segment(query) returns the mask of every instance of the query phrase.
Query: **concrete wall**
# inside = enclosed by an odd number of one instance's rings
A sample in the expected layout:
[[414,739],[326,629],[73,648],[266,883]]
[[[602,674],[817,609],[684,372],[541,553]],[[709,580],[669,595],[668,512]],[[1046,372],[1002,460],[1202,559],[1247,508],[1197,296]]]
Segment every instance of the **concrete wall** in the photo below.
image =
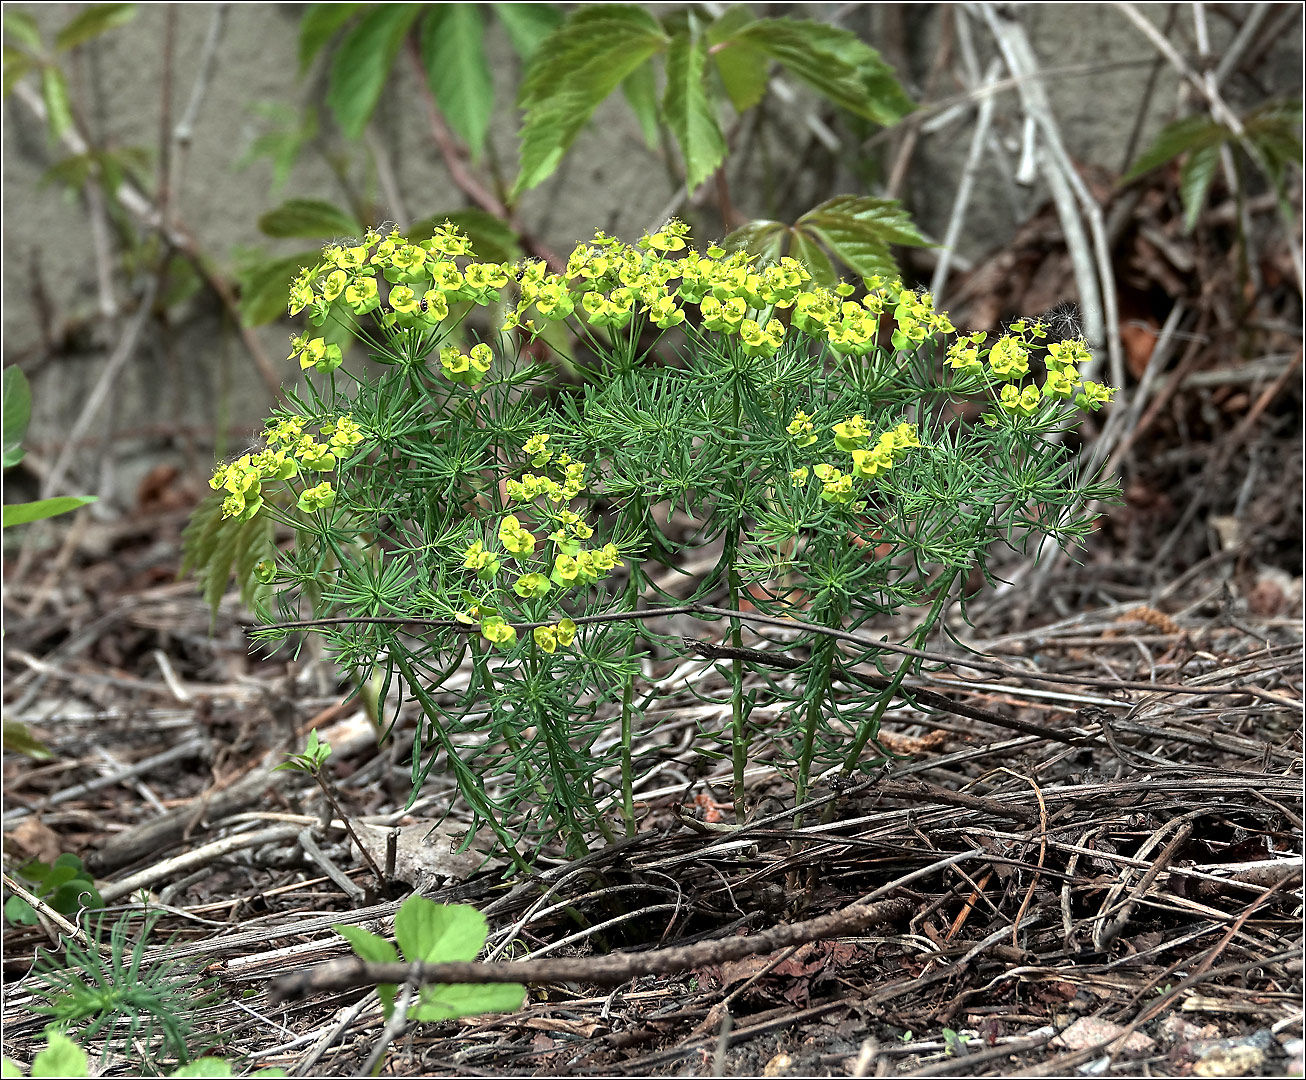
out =
[[[95,280],[83,201],[39,180],[59,156],[23,102],[11,96],[3,110],[3,356],[35,371],[33,442],[49,456],[77,413],[121,329],[98,320]],[[283,190],[273,193],[270,164],[235,167],[262,129],[255,105],[322,100],[323,76],[297,77],[296,46],[301,5],[232,4],[176,202],[179,217],[215,267],[227,273],[239,248],[256,245],[286,254],[306,246],[298,241],[268,241],[255,227],[259,215],[290,195],[342,201],[338,182],[320,158],[306,153]],[[115,432],[110,457],[125,469],[113,484],[121,496],[152,461],[177,455],[178,442],[164,430],[181,423],[200,430],[199,464],[206,467],[212,429],[252,430],[266,410],[267,395],[232,324],[207,293],[169,311],[169,330],[151,324],[93,433]],[[1107,180],[1120,168],[1134,120],[1142,112],[1144,141],[1175,113],[1182,88],[1167,66],[1144,99],[1156,52],[1111,4],[1033,4],[1019,11],[1041,65],[1053,73],[1046,85],[1071,154]],[[520,217],[545,243],[562,252],[598,227],[631,240],[658,222],[677,186],[665,161],[646,148],[629,111],[619,98],[603,106],[552,179],[524,199]],[[732,178],[734,203],[745,216],[789,216],[836,192],[880,192],[873,179],[889,175],[903,136],[868,134],[860,153],[827,154],[811,138],[805,118],[813,108],[841,132],[842,122],[799,88],[793,105],[769,105],[776,128],[768,147],[754,140]],[[934,101],[964,92],[967,54],[982,71],[997,49],[981,20],[964,18],[945,5],[752,4],[757,12],[837,20],[880,48],[914,96]],[[73,71],[88,130],[108,145],[159,148],[166,8],[141,4],[135,21],[84,48]],[[466,206],[431,142],[422,102],[406,66],[384,100],[373,131],[390,156],[409,220]],[[969,110],[917,142],[901,195],[927,235],[942,236],[976,114]],[[985,157],[959,253],[964,260],[1000,244],[1047,194],[1011,184],[994,151]],[[488,37],[499,90],[490,151],[506,181],[511,176],[518,117],[510,102],[520,69],[503,33],[493,22]],[[172,105],[174,121],[188,102],[214,4],[177,5]],[[1256,71],[1260,86],[1237,77],[1227,86],[1232,104],[1260,99],[1266,91],[1300,93],[1301,42],[1299,21]],[[995,134],[1013,168],[1022,133],[1019,97],[1009,89],[996,101]],[[51,34],[83,4],[19,4]],[[86,329],[53,355],[41,345],[52,314]],[[289,326],[283,323],[254,332],[274,362],[285,356]],[[359,188],[380,194],[357,146],[348,172]],[[1228,21],[1212,11],[1210,30],[1217,53],[1233,33]],[[700,232],[718,233],[722,224],[710,204],[700,210]],[[84,490],[93,480],[89,453],[69,483]],[[1176,27],[1191,37],[1191,5],[1179,5]],[[1172,5],[1146,5],[1145,16],[1163,25]],[[119,273],[114,282],[123,302],[129,282]],[[659,15],[676,5],[649,5]],[[384,218],[404,216],[386,205]],[[1181,52],[1189,47],[1171,30]]]

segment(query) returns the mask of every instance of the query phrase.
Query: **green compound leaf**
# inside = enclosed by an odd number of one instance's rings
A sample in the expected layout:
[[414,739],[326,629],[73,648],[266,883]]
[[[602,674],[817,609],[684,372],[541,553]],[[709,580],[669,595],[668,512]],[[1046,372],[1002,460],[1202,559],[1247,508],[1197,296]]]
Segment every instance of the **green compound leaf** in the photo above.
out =
[[63,133],[72,128],[73,122],[67,84],[64,76],[60,69],[52,64],[47,64],[42,69],[42,93],[47,113],[47,123],[51,141],[57,140]]
[[88,504],[98,501],[96,496],[62,496],[19,504],[5,505],[3,509],[3,527],[7,528],[12,526],[30,523],[70,512]]
[[1205,203],[1208,192],[1220,159],[1220,145],[1202,146],[1189,154],[1180,172],[1179,183],[1179,194],[1184,210],[1185,232],[1191,232]]
[[326,44],[364,5],[360,3],[318,3],[310,6],[301,19],[298,52],[300,76],[304,74],[318,53]]
[[521,1008],[525,998],[525,987],[520,984],[437,984],[423,987],[419,991],[418,1003],[409,1010],[410,1019],[421,1021],[437,1021],[492,1012],[510,1012]]
[[314,199],[290,199],[259,217],[258,227],[265,235],[277,238],[297,237],[326,239],[361,236],[364,227],[353,215],[325,201]]
[[274,524],[269,515],[260,512],[247,521],[221,518],[224,493],[219,491],[207,497],[196,507],[182,533],[183,564],[178,577],[193,569],[202,594],[215,616],[233,571],[240,585],[242,601],[251,604],[261,584],[254,575],[254,568],[259,562],[276,554],[273,538]]
[[4,99],[8,98],[14,87],[22,78],[36,67],[36,61],[27,53],[5,44],[3,48],[3,88],[2,95]]
[[496,3],[491,5],[509,37],[513,49],[522,61],[529,61],[539,46],[564,20],[564,16],[556,5],[543,3]]
[[1150,146],[1140,154],[1121,179],[1121,184],[1128,183],[1165,164],[1186,152],[1221,143],[1230,135],[1226,129],[1206,115],[1194,115],[1174,122],[1166,126],[1156,137]]
[[20,44],[30,50],[38,53],[42,51],[42,43],[40,31],[34,19],[26,13],[10,11],[6,11],[3,15],[3,26],[4,32],[12,37]]
[[501,219],[484,211],[468,209],[437,215],[414,224],[405,233],[406,237],[415,242],[429,239],[435,228],[448,221],[467,236],[478,260],[483,261],[510,263],[520,258],[523,253],[519,235]]
[[541,184],[554,170],[598,105],[645,61],[668,45],[668,38],[657,21],[642,9],[626,5],[598,5],[581,9],[553,33],[535,54],[519,92],[518,105],[527,112],[521,133],[520,170],[514,189],[515,195]]
[[49,1028],[46,1033],[47,1037],[47,1048],[38,1053],[33,1061],[31,1072],[31,1077],[84,1077],[88,1075],[89,1064],[86,1052],[71,1039],[54,1028]]
[[621,85],[623,93],[635,116],[646,144],[651,149],[656,149],[659,138],[658,110],[656,77],[652,62],[648,60],[623,80]]
[[836,196],[803,215],[795,224],[796,229],[823,243],[834,255],[862,277],[878,274],[896,277],[899,268],[889,252],[889,244],[919,247],[930,246],[897,200],[855,196]]
[[667,123],[680,145],[685,167],[687,190],[692,193],[719,165],[726,153],[725,141],[706,94],[704,83],[708,45],[705,38],[695,39],[685,32],[673,38],[668,49],[666,63],[667,86],[663,101],[663,113]]
[[408,962],[453,962],[474,960],[484,943],[488,928],[485,917],[471,905],[438,904],[415,893],[404,901],[395,916],[395,936],[404,957]]
[[742,249],[757,257],[763,265],[774,265],[785,253],[785,246],[789,238],[789,228],[780,222],[762,219],[751,222],[734,231],[727,236],[723,244],[726,249],[731,251]]
[[302,268],[316,265],[320,260],[320,251],[315,250],[284,257],[270,258],[260,257],[241,266],[236,272],[240,288],[240,309],[242,320],[246,326],[258,326],[272,322],[286,315],[288,290],[291,282]]
[[769,19],[756,21],[741,28],[731,39],[781,63],[792,75],[840,107],[883,126],[890,126],[916,108],[880,54],[849,31],[806,20]]
[[2,380],[2,419],[0,425],[2,432],[3,453],[2,466],[7,469],[19,463],[26,453],[21,446],[30,422],[31,404],[30,384],[21,370],[14,365],[4,369]]
[[431,6],[422,21],[420,42],[422,62],[431,88],[439,106],[453,129],[468,146],[474,158],[479,159],[483,151],[494,103],[494,89],[483,41],[484,23],[476,4],[441,4]]
[[817,242],[801,231],[794,230],[790,255],[805,266],[815,282],[826,287],[834,286],[838,279],[838,275],[830,258]]
[[730,9],[708,27],[707,35],[712,57],[725,89],[735,110],[741,113],[759,103],[766,92],[768,58],[749,44],[735,39],[737,32],[756,21],[752,13],[741,5]]
[[346,138],[358,139],[376,107],[383,87],[405,35],[422,10],[422,4],[381,4],[369,8],[355,27],[351,29],[336,49],[332,61],[327,102]]
[[106,3],[94,5],[74,17],[58,33],[55,40],[55,48],[60,51],[71,49],[93,39],[109,30],[126,24],[136,16],[136,5],[132,3]]

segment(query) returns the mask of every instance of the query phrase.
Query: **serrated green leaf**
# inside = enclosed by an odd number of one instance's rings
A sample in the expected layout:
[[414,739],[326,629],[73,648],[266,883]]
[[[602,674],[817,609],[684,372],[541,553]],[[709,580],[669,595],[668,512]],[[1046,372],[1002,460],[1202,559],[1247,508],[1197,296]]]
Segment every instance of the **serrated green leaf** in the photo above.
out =
[[1179,180],[1179,191],[1181,203],[1184,209],[1185,233],[1192,230],[1205,203],[1207,194],[1220,158],[1220,145],[1209,145],[1197,149],[1190,153],[1181,170]]
[[318,128],[318,112],[312,105],[306,106],[301,112],[280,102],[258,107],[271,125],[270,129],[259,135],[236,164],[237,169],[243,169],[261,158],[269,158],[273,167],[273,192],[284,186],[302,150],[316,137]]
[[325,239],[362,236],[363,226],[353,215],[323,200],[299,198],[289,200],[260,216],[258,223],[259,229],[266,235],[277,238],[320,238]]
[[74,17],[58,32],[55,41],[56,50],[62,51],[74,48],[114,28],[125,25],[133,19],[136,13],[136,5],[132,3],[105,3],[91,6]]
[[359,138],[378,103],[382,89],[405,35],[422,10],[422,4],[380,4],[368,8],[356,26],[350,30],[335,50],[331,66],[327,103],[344,135],[352,139]]
[[3,48],[3,98],[7,99],[18,81],[35,68],[37,62],[27,53],[6,45]]
[[237,555],[244,551],[247,562],[257,551],[258,545],[262,543],[262,553],[253,560],[240,583],[242,597],[248,601],[253,564],[274,554],[273,523],[269,515],[261,512],[246,521],[223,518],[221,513],[225,492],[218,491],[203,499],[196,507],[182,533],[183,562],[178,577],[193,571],[201,593],[213,613],[217,612],[232,574],[237,568]]
[[779,222],[768,220],[755,220],[728,234],[721,245],[728,251],[745,250],[756,257],[761,265],[775,265],[784,254],[785,245],[789,237],[789,228]]
[[406,961],[431,963],[469,961],[474,960],[484,943],[488,928],[485,917],[471,905],[439,904],[414,893],[404,901],[396,914],[394,923],[396,939]]
[[551,35],[535,55],[519,92],[519,104],[527,111],[521,133],[520,170],[514,188],[514,195],[538,185],[551,174],[598,105],[632,72],[666,45],[668,39],[655,19],[642,9],[626,5],[598,5],[581,9]]
[[41,175],[38,181],[38,186],[43,187],[56,184],[65,188],[70,192],[79,192],[94,173],[95,165],[95,156],[92,152],[67,156],[46,169]]
[[849,31],[808,20],[766,19],[749,24],[734,34],[732,40],[745,44],[782,64],[792,75],[841,108],[884,126],[893,125],[915,107],[888,66],[876,51]]
[[3,468],[9,468],[19,463],[25,454],[21,445],[30,423],[31,407],[30,385],[24,373],[15,365],[4,369],[0,382],[0,408],[2,412],[0,423],[1,440],[3,445]]
[[46,1029],[47,1047],[35,1056],[30,1074],[33,1078],[42,1077],[88,1077],[89,1062],[86,1052],[71,1039],[52,1027]]
[[768,58],[747,43],[733,39],[735,33],[755,21],[751,13],[739,6],[729,10],[709,27],[707,33],[712,58],[727,94],[735,110],[741,113],[759,103],[766,92],[768,76]]
[[26,724],[14,721],[3,720],[3,750],[7,753],[18,753],[37,760],[49,760],[54,756],[47,746],[34,736]]
[[667,85],[663,100],[663,113],[666,123],[680,145],[685,167],[687,191],[692,192],[714,172],[724,158],[726,151],[725,140],[707,98],[704,83],[707,55],[707,41],[702,38],[694,39],[688,34],[673,37],[668,49],[666,63]]
[[929,246],[929,242],[920,234],[906,212],[897,201],[858,196],[837,196],[806,212],[795,224],[796,233],[825,246],[832,254],[862,277],[879,274],[891,277],[898,275],[898,267],[889,250],[889,245]]
[[404,235],[414,243],[430,239],[435,229],[447,221],[467,236],[477,259],[481,261],[508,263],[515,261],[523,254],[519,235],[504,221],[484,211],[470,209],[435,215],[413,224]]
[[656,78],[652,62],[648,60],[624,79],[621,84],[623,93],[635,116],[646,144],[651,149],[656,149],[659,141],[659,131]]
[[419,991],[418,1003],[409,1009],[409,1019],[426,1022],[445,1020],[491,1012],[511,1012],[520,1008],[525,999],[525,986],[518,984],[437,984],[423,987]]
[[494,3],[492,7],[508,35],[513,49],[522,61],[529,61],[539,46],[564,20],[564,15],[556,5],[541,3]]
[[16,41],[33,52],[40,53],[43,49],[40,31],[36,22],[30,15],[22,12],[6,11],[3,15],[3,30]]
[[73,125],[73,121],[69,99],[67,83],[60,69],[51,63],[42,68],[42,92],[47,114],[47,123],[51,141],[56,140]]
[[796,229],[792,231],[789,255],[804,264],[816,284],[827,287],[834,285],[839,278],[829,257],[815,240],[800,230]]
[[326,44],[364,5],[360,3],[318,3],[310,5],[301,18],[298,50],[299,72],[302,77],[318,53]]
[[494,106],[493,81],[484,49],[482,16],[476,4],[440,4],[430,6],[422,21],[420,40],[422,62],[430,85],[441,110],[453,129],[468,146],[474,158],[480,159]]
[[39,500],[27,503],[6,505],[3,508],[3,527],[7,528],[12,526],[30,523],[67,513],[99,500],[95,496],[65,496]]
[[240,289],[240,309],[242,320],[246,326],[257,326],[272,322],[286,315],[290,282],[302,268],[315,265],[321,258],[318,250],[285,257],[271,258],[247,264],[236,271]]
[[1151,144],[1132,164],[1121,179],[1122,184],[1130,182],[1178,157],[1185,152],[1212,145],[1217,145],[1228,137],[1228,130],[1204,114],[1185,118],[1167,125],[1156,137]]

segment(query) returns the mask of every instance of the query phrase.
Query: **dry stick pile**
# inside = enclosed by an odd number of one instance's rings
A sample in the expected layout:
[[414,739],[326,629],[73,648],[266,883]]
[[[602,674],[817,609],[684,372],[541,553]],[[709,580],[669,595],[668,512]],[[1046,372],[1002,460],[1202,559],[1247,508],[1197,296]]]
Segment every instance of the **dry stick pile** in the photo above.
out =
[[[1181,1008],[1269,1027],[1290,1017],[1301,968],[1300,905],[1300,632],[1285,619],[1245,628],[1168,622],[1124,606],[981,645],[999,664],[958,659],[906,689],[916,704],[889,713],[890,726],[923,725],[933,734],[896,736],[910,756],[886,775],[826,790],[804,808],[799,829],[780,778],[762,764],[751,773],[760,811],[745,827],[724,829],[692,816],[685,783],[639,790],[647,832],[577,861],[556,863],[504,890],[493,872],[427,894],[438,900],[473,900],[492,922],[491,955],[526,947],[527,959],[377,972],[351,959],[331,924],[347,920],[387,934],[398,900],[352,906],[341,888],[296,857],[297,838],[310,825],[345,882],[370,883],[336,827],[319,828],[299,777],[266,771],[278,755],[255,741],[260,709],[285,712],[287,704],[234,682],[219,688],[170,676],[148,686],[57,661],[31,666],[35,678],[91,692],[207,701],[203,709],[174,709],[134,728],[140,761],[111,772],[115,784],[159,785],[174,760],[159,738],[188,753],[213,753],[214,712],[246,713],[244,766],[224,765],[220,784],[111,836],[96,864],[108,898],[147,886],[163,899],[169,958],[203,958],[239,1003],[215,1006],[210,1018],[260,1063],[348,1072],[375,1043],[381,1022],[374,996],[351,991],[369,978],[531,982],[537,998],[518,1013],[419,1028],[402,1046],[408,1071],[657,1071],[782,1036],[814,1040],[813,1069],[842,1071],[859,1046],[925,1074],[1009,1069],[1027,1059],[1046,1073],[1122,1048],[1127,1037]],[[11,794],[9,816],[54,825],[105,814],[109,789],[92,780],[68,799],[65,769]],[[673,779],[681,734],[703,720],[703,703],[685,691],[684,659],[667,676],[658,738]],[[931,1057],[932,1042],[894,1043],[891,1032],[965,1026],[981,1031],[986,1047],[962,1059]],[[21,982],[7,993],[5,1016],[9,1052],[29,1047],[39,1031]],[[1090,1051],[1048,1044],[1073,1019],[1101,1013],[1118,1025]],[[722,646],[692,641],[697,693],[711,693]],[[375,789],[380,752],[341,785],[356,807]],[[17,975],[38,939],[38,929],[8,933],[7,970]],[[401,797],[362,819],[402,821]],[[91,714],[68,725],[69,744],[101,720]],[[337,743],[341,760],[366,752],[367,739]],[[749,659],[785,669],[786,657],[765,652]],[[270,811],[265,793],[273,785],[286,810]]]

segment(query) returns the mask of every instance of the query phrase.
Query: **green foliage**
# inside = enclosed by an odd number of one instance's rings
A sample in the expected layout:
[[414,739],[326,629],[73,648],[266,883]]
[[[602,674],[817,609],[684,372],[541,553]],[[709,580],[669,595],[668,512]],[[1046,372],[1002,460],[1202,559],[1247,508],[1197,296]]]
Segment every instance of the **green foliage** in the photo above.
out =
[[1179,190],[1187,231],[1194,227],[1204,205],[1224,146],[1236,150],[1249,157],[1270,183],[1279,199],[1286,204],[1288,171],[1295,166],[1300,168],[1303,153],[1301,140],[1302,106],[1300,101],[1272,101],[1258,108],[1245,119],[1241,137],[1207,114],[1182,118],[1166,126],[1126,171],[1120,182],[1129,183],[1181,157],[1185,158],[1179,173]]
[[[30,885],[29,891],[62,915],[75,917],[82,908],[101,908],[103,902],[93,880],[77,856],[67,853],[58,856],[52,865],[33,859],[19,867],[15,873]],[[17,895],[9,896],[4,907],[5,918],[10,924],[37,925],[38,914],[28,902]]]
[[916,247],[931,246],[920,234],[897,200],[844,195],[835,197],[805,213],[791,227],[775,221],[754,221],[730,234],[723,243],[729,250],[742,249],[758,257],[763,264],[775,264],[783,255],[790,255],[802,262],[818,283],[832,286],[838,278],[831,254],[861,278],[876,275],[892,277],[899,271],[889,249],[892,244]]
[[[473,818],[520,867],[547,843],[578,854],[621,822],[633,831],[634,733],[643,720],[634,690],[650,631],[636,621],[657,611],[659,567],[679,567],[706,548],[717,557],[691,602],[725,591],[724,610],[801,618],[816,625],[791,646],[808,659],[795,678],[764,679],[764,692],[745,695],[742,659],[729,665],[728,725],[700,733],[695,752],[732,758],[739,812],[755,728],[748,715],[764,697],[770,706],[767,759],[790,771],[801,800],[815,769],[859,769],[894,690],[917,662],[890,664],[873,645],[838,662],[874,664],[891,677],[891,689],[838,690],[831,631],[888,625],[910,607],[928,611],[906,642],[920,649],[972,568],[987,573],[991,549],[1079,544],[1095,520],[1083,507],[1115,489],[1082,477],[1060,434],[1112,395],[1078,373],[1090,356],[1082,340],[1049,342],[1043,325],[1018,321],[998,339],[958,333],[930,297],[878,276],[826,290],[791,256],[692,251],[676,221],[632,247],[600,234],[571,253],[565,273],[476,261],[465,237],[444,225],[419,245],[371,231],[358,246],[332,245],[290,288],[291,309],[309,321],[292,346],[309,388],[269,421],[262,446],[217,470],[212,482],[226,496],[199,527],[264,518],[294,528],[296,541],[256,570],[270,591],[257,638],[271,642],[307,628],[320,632],[341,669],[383,672],[381,697],[415,698],[422,714],[412,750],[414,795],[438,760],[452,775]],[[872,259],[876,244],[915,236],[890,204],[830,203],[797,238]],[[375,366],[354,372],[324,337],[343,302]],[[587,349],[564,358],[585,380],[565,393],[551,392],[539,350],[575,339]],[[699,530],[685,541],[666,536],[655,507],[679,507]],[[499,333],[469,347],[464,320],[475,309],[494,314]],[[977,400],[982,421],[962,421]],[[621,741],[608,737],[619,709]],[[545,336],[565,324],[573,336]]]
[[[1,1075],[5,1077],[62,1077],[79,1078],[89,1076],[89,1061],[84,1049],[52,1025],[46,1031],[47,1047],[35,1056],[30,1073],[24,1071],[20,1064],[8,1058],[3,1059]],[[165,1075],[172,1077],[232,1077],[240,1074],[234,1072],[230,1060],[213,1057],[201,1057]],[[285,1070],[273,1067],[258,1070],[247,1075],[253,1077],[282,1077],[286,1075]]]
[[[484,944],[488,928],[484,915],[469,905],[438,904],[414,893],[403,902],[394,918],[395,934],[398,946],[356,925],[336,924],[333,928],[345,938],[358,956],[369,963],[393,963],[402,958],[408,962],[441,963],[475,960]],[[436,1021],[491,1012],[510,1012],[522,1007],[526,988],[518,984],[441,984],[421,986],[416,1002],[409,1009],[409,1018],[418,1021]],[[377,988],[387,1020],[392,1015],[397,986],[384,983]]]
[[309,734],[304,751],[299,754],[288,754],[288,760],[277,766],[274,771],[286,770],[303,772],[312,775],[317,775],[332,751],[328,742],[319,740],[317,729],[312,729]]
[[32,992],[43,1002],[33,1010],[61,1028],[75,1034],[83,1045],[93,1039],[104,1039],[105,1054],[129,1049],[156,1070],[168,1058],[184,1065],[192,1057],[191,1044],[199,1038],[198,1027],[203,1009],[215,1001],[215,981],[200,974],[200,965],[162,956],[147,957],[146,944],[158,916],[146,915],[140,921],[138,936],[132,941],[131,929],[139,914],[128,911],[112,925],[107,943],[102,938],[102,923],[83,922],[94,944],[85,946],[64,938],[62,960],[40,949],[33,971],[37,985]]
[[33,734],[26,724],[5,719],[3,723],[3,749],[5,753],[20,753],[37,760],[47,760],[53,757],[52,752],[38,739]]
[[[31,409],[30,387],[26,378],[17,367],[11,366],[3,371],[3,467],[7,469],[21,462],[25,453],[21,446],[30,421]],[[61,496],[17,504],[8,504],[3,507],[3,527],[24,524],[70,512],[98,500],[92,496]]]
[[233,573],[240,586],[242,601],[248,606],[256,606],[265,587],[254,574],[259,563],[274,556],[273,532],[274,524],[269,516],[259,514],[247,520],[223,519],[222,514],[223,496],[220,492],[203,500],[193,512],[182,534],[183,563],[180,574],[194,571],[205,599],[215,615]]
[[[298,198],[290,200],[261,216],[258,222],[260,231],[272,238],[302,238],[349,237],[361,235],[364,228],[352,215],[322,200]],[[283,292],[293,273],[281,285]]]
[[384,3],[366,7],[357,24],[349,29],[335,50],[332,58],[329,87],[326,99],[342,132],[349,138],[359,138],[379,101],[382,89],[407,32],[421,12],[421,5]]
[[420,33],[420,54],[430,87],[448,123],[470,149],[474,159],[479,159],[483,151],[494,103],[493,83],[483,44],[484,24],[478,4],[435,4],[423,18]]

